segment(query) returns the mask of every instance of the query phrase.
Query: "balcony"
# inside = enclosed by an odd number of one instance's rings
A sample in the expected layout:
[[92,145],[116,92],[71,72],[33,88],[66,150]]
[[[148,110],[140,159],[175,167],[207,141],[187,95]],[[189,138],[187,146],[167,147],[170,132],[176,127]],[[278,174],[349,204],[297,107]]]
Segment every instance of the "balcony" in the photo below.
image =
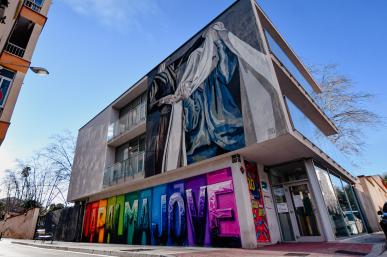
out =
[[13,55],[23,58],[25,51],[25,49],[9,42],[8,42],[5,47],[5,51]]
[[40,13],[40,12],[42,8],[42,6],[44,2],[44,0],[25,0],[24,3],[25,6],[31,9],[36,12]]
[[[146,102],[138,105],[116,121],[111,124],[108,129],[108,133],[107,138],[108,142],[113,146],[118,146],[122,141],[126,141],[130,138],[126,138],[128,132],[133,131],[137,128],[142,124],[145,124],[146,118]],[[132,136],[137,136],[138,133],[142,133],[144,131],[140,131]]]
[[121,162],[116,163],[106,168],[104,172],[103,183],[103,187],[111,186],[129,181],[133,181],[137,179],[141,179],[144,178],[144,166],[145,152],[140,152],[139,154],[133,155],[128,159]]

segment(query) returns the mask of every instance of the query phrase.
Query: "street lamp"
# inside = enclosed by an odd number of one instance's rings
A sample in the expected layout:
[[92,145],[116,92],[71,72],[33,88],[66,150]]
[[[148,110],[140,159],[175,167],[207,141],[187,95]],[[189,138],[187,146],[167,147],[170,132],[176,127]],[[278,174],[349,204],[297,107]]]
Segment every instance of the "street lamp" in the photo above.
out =
[[0,61],[0,70],[4,68],[2,65],[3,64],[7,64],[15,66],[23,67],[28,68],[35,73],[41,76],[45,76],[50,74],[49,73],[47,69],[42,67],[29,66],[17,64],[15,63],[1,63]]
[[31,67],[33,66],[29,67],[31,71],[32,71],[37,74],[41,76],[45,76],[50,74],[49,73],[48,70],[42,67]]

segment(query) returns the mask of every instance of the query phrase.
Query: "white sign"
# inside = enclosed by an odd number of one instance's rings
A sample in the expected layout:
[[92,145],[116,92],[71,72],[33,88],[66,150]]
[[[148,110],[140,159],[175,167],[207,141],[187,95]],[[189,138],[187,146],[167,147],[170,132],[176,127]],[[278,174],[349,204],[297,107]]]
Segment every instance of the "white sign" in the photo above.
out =
[[305,207],[303,206],[303,202],[301,196],[302,195],[293,195],[293,199],[294,205],[296,208],[301,207]]
[[285,213],[289,212],[287,203],[277,203],[277,209],[278,213]]

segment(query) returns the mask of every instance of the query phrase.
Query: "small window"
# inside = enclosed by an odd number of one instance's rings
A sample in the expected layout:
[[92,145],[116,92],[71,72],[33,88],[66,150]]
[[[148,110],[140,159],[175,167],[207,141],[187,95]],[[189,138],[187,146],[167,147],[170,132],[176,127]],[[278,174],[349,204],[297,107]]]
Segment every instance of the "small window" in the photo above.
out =
[[7,70],[3,68],[3,69],[0,70],[0,108],[4,108],[8,95],[10,91],[11,86],[13,77],[14,77],[14,73],[11,71]]
[[35,23],[23,17],[19,17],[14,26],[14,27],[13,31],[9,40],[9,44],[10,43],[24,49],[26,49],[27,46],[33,30],[34,28]]

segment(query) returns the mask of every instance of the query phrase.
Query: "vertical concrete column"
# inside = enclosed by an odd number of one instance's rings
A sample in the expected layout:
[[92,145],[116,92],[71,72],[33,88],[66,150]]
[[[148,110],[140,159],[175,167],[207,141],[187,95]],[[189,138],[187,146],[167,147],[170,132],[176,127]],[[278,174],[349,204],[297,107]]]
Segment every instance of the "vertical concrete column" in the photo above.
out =
[[244,166],[241,161],[240,157],[236,158],[233,157],[233,162],[231,165],[235,196],[239,220],[240,232],[241,240],[243,248],[257,248],[257,240],[255,232],[255,228],[252,210],[250,198],[250,194],[245,170]]
[[371,193],[368,187],[367,179],[363,178],[359,180],[359,181],[355,186],[356,193],[358,197],[359,202],[359,206],[363,211],[365,217],[367,221],[368,229],[372,231],[369,232],[376,232],[381,230],[381,228],[379,224],[378,217],[376,214],[378,209],[375,206],[374,202],[371,198]]
[[325,204],[324,200],[315,170],[313,162],[314,160],[310,159],[305,161],[305,164],[309,181],[309,182],[314,199],[318,214],[316,218],[320,225],[320,231],[325,237],[325,241],[335,241],[335,236],[332,229],[332,223],[331,225],[329,214]]
[[[255,21],[256,23],[259,36],[258,40],[261,40],[261,45],[263,49],[263,53],[267,55],[270,64],[270,68],[274,84],[280,96],[284,95],[281,93],[281,89],[279,85],[279,81],[276,75],[276,74],[273,62],[270,56],[270,49],[268,44],[266,40],[266,36],[259,15],[257,11],[256,0],[249,0],[255,17]],[[288,132],[293,127],[287,109],[284,98],[279,96],[279,100],[283,111],[285,115],[284,116],[286,123]]]
[[[258,174],[260,179],[262,191],[262,195],[264,200],[264,204],[266,216],[270,233],[271,243],[275,244],[281,241],[281,234],[278,220],[273,198],[271,189],[271,185],[269,183],[269,178],[268,174],[264,171],[264,166],[259,164],[257,166],[258,170]],[[267,187],[265,190],[262,186],[263,183],[266,183]]]

